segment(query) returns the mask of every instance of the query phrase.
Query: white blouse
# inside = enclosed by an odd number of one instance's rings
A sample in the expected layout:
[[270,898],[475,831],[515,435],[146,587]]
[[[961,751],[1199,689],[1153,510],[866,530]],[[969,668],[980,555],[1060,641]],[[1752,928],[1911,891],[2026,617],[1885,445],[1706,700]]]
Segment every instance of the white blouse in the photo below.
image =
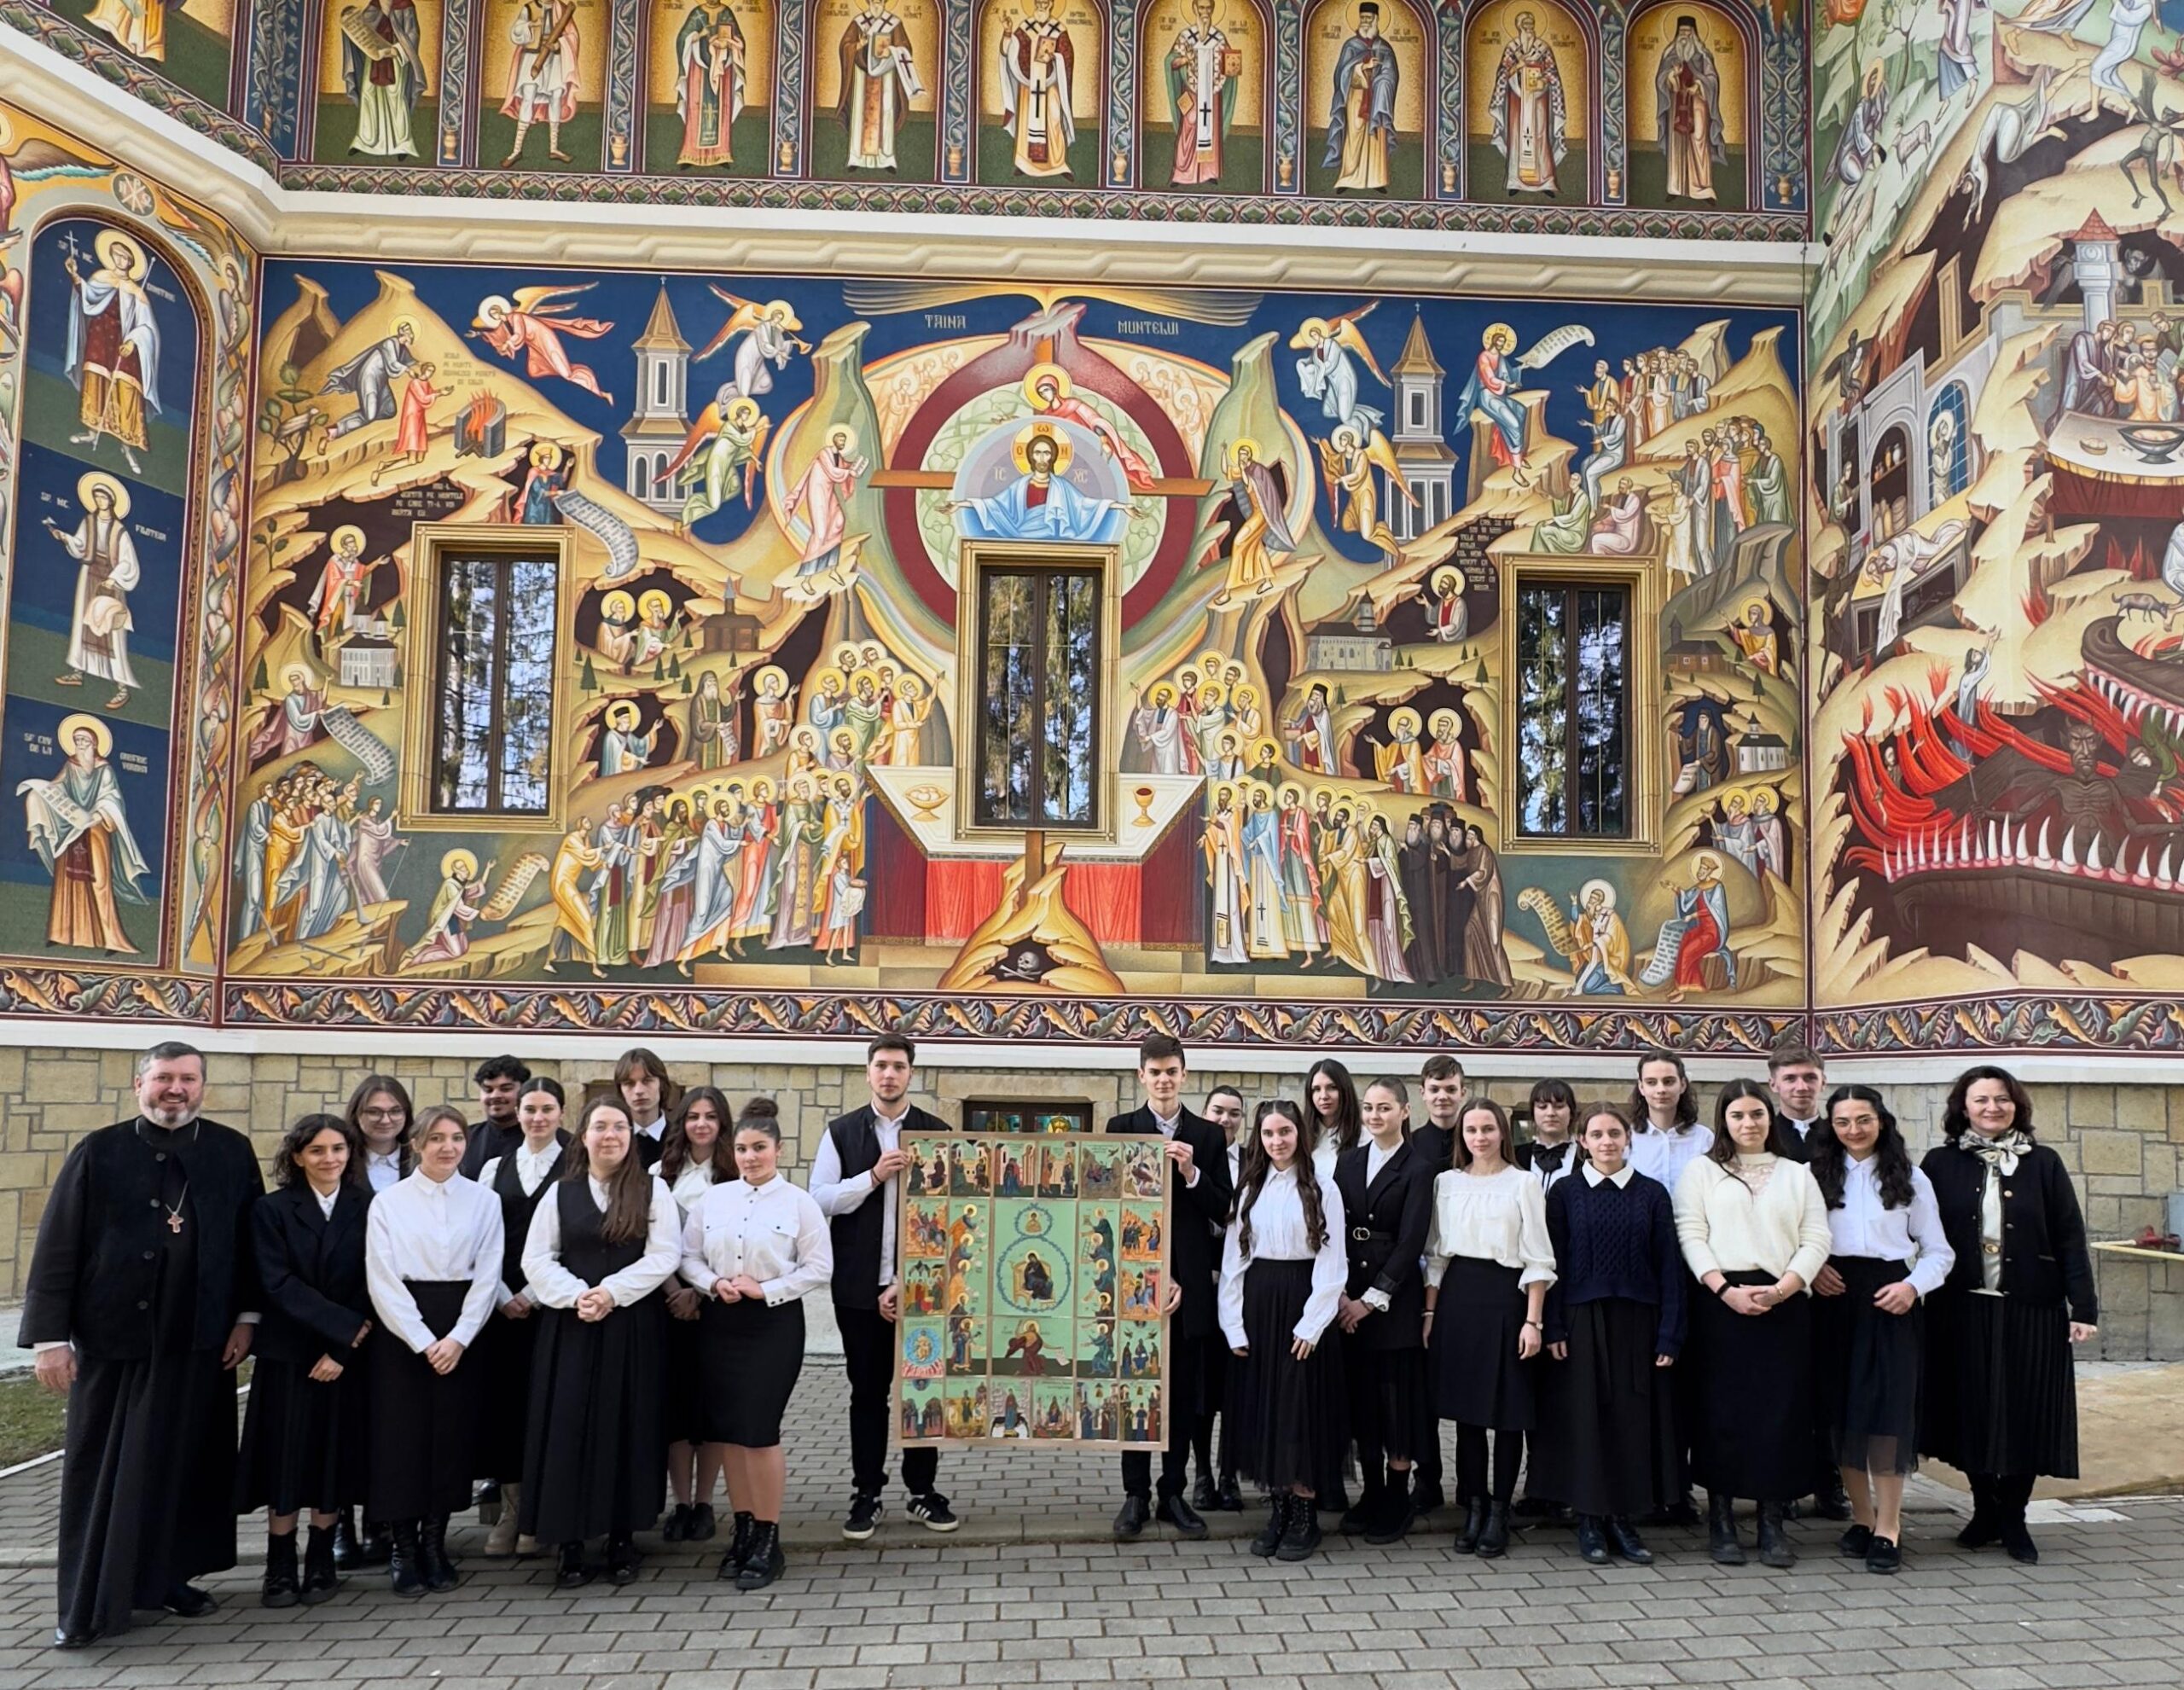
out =
[[1845,1155],[1844,1205],[1827,1211],[1833,1255],[1913,1263],[1908,1281],[1922,1298],[1943,1286],[1954,1265],[1954,1252],[1943,1232],[1931,1183],[1921,1170],[1912,1169],[1912,1199],[1908,1207],[1885,1208],[1879,1186],[1877,1156],[1861,1160]]
[[1637,1171],[1658,1181],[1673,1194],[1685,1170],[1710,1150],[1715,1135],[1711,1129],[1696,1124],[1681,1132],[1666,1132],[1647,1126],[1631,1137],[1627,1157],[1628,1163]]
[[1249,1342],[1243,1322],[1244,1280],[1252,1260],[1312,1262],[1311,1289],[1293,1331],[1294,1337],[1316,1345],[1337,1313],[1348,1275],[1342,1199],[1332,1179],[1315,1174],[1327,1230],[1325,1240],[1316,1252],[1310,1246],[1294,1166],[1269,1171],[1251,1209],[1252,1252],[1247,1257],[1241,1246],[1240,1221],[1232,1219],[1226,1228],[1218,1297],[1219,1321],[1231,1348],[1244,1348]]
[[1764,1176],[1757,1191],[1728,1167],[1705,1158],[1688,1165],[1674,1189],[1674,1212],[1682,1251],[1693,1275],[1702,1280],[1708,1272],[1759,1271],[1776,1275],[1794,1272],[1808,1288],[1828,1256],[1832,1240],[1824,1199],[1806,1166],[1769,1155],[1740,1158],[1737,1164],[1756,1178]]
[[686,1222],[715,1183],[713,1167],[709,1157],[706,1161],[694,1163],[685,1167],[672,1185],[671,1193],[682,1217]]
[[[628,1306],[658,1289],[676,1269],[681,1259],[679,1216],[665,1185],[654,1176],[648,1176],[651,1195],[645,1249],[636,1263],[603,1279],[596,1288],[608,1291],[617,1308]],[[561,1264],[558,1193],[540,1202],[533,1215],[522,1256],[527,1296],[535,1304],[555,1309],[573,1309],[579,1297],[590,1287]],[[602,1215],[609,1206],[607,1188],[596,1177],[586,1180],[592,1200]]]
[[686,1282],[709,1297],[717,1281],[747,1275],[761,1284],[769,1308],[795,1301],[829,1283],[834,1266],[827,1218],[810,1194],[778,1175],[756,1188],[741,1178],[711,1187],[689,1213],[682,1231],[681,1274]]
[[366,1150],[364,1153],[365,1175],[369,1187],[375,1194],[390,1189],[404,1177],[401,1169],[402,1153],[398,1144],[397,1148],[384,1154]]
[[1527,1170],[1507,1165],[1498,1173],[1483,1176],[1455,1168],[1438,1175],[1434,1182],[1432,1217],[1426,1246],[1427,1286],[1438,1289],[1451,1258],[1459,1256],[1486,1260],[1519,1270],[1519,1288],[1554,1283],[1556,1262],[1547,1227],[1544,1188]]
[[447,1335],[467,1347],[473,1344],[498,1298],[503,1244],[502,1205],[491,1192],[457,1174],[439,1182],[416,1170],[372,1201],[367,1214],[367,1286],[380,1323],[419,1354],[436,1342],[404,1281],[470,1282],[459,1319]]
[[[543,1150],[533,1151],[526,1141],[520,1141],[513,1152],[520,1188],[526,1197],[532,1196],[558,1166],[563,1148],[558,1138],[549,1141]],[[477,1182],[490,1190],[493,1186],[503,1158],[493,1157],[481,1166]]]

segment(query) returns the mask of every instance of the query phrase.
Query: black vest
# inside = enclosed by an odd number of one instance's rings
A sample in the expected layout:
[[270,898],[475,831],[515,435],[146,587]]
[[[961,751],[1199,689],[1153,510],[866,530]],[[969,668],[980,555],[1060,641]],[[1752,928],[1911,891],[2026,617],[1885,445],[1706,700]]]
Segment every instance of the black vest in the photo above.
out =
[[557,1160],[535,1192],[528,1196],[524,1193],[516,1165],[515,1152],[512,1149],[500,1158],[492,1188],[502,1204],[504,1234],[502,1281],[512,1293],[521,1293],[528,1283],[521,1263],[531,1222],[540,1203],[559,1182],[564,1166]]
[[556,1199],[561,1235],[558,1258],[563,1268],[594,1288],[606,1278],[635,1264],[645,1253],[648,1236],[642,1228],[631,1239],[618,1243],[607,1241],[601,1233],[606,1215],[595,1204],[589,1179],[557,1181]]
[[[830,1287],[835,1307],[874,1311],[879,1304],[881,1245],[887,1205],[897,1199],[896,1192],[875,1192],[853,1211],[831,1217],[828,1224],[835,1264]],[[842,1180],[868,1173],[880,1159],[880,1148],[870,1105],[831,1122],[827,1130],[835,1147]],[[913,1105],[901,1119],[902,1135],[947,1131],[944,1122]]]

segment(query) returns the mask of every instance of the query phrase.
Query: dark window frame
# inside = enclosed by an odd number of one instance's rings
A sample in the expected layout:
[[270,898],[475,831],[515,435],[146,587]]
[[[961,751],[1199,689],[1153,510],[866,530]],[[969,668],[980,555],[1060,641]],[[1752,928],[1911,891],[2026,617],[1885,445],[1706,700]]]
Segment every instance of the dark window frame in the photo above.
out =
[[[1108,659],[1103,620],[1095,609],[1092,656],[1082,683],[1089,696],[1092,749],[1085,777],[1090,788],[1090,816],[1082,820],[1048,816],[1043,771],[1035,766],[1030,782],[1030,816],[1000,815],[984,779],[990,723],[983,710],[974,716],[970,767],[975,781],[972,808],[973,826],[984,830],[1019,829],[1080,833],[1098,832],[1103,824],[1102,758],[1108,719],[1101,676]],[[1031,578],[1036,582],[1031,619],[1033,633],[1031,715],[1035,727],[1034,752],[1044,745],[1035,730],[1048,717],[1052,696],[1047,636],[1054,583],[1062,579],[1087,582],[1096,596],[1107,588],[1103,572],[1095,564],[1077,560],[1048,562],[1014,558],[987,564],[978,572],[977,637],[980,653],[991,650],[995,584],[1005,579]]]

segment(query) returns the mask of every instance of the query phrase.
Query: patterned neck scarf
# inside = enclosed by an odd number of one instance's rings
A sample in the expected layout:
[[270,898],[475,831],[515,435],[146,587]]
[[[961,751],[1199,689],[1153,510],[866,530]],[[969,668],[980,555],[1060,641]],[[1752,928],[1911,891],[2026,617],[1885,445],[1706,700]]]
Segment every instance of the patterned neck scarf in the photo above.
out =
[[2019,1159],[2033,1147],[2033,1140],[2023,1131],[2013,1128],[1991,1139],[1974,1130],[1968,1130],[1960,1141],[1960,1147],[1985,1162],[1990,1169],[1996,1169],[2006,1176],[2015,1173]]

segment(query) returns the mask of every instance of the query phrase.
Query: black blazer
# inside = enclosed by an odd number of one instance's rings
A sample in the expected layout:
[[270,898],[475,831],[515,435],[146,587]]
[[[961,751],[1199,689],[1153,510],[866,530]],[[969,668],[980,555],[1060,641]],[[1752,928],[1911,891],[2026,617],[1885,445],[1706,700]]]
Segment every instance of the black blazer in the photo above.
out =
[[1824,1113],[1812,1123],[1805,1134],[1800,1135],[1784,1113],[1777,1107],[1773,1112],[1769,1149],[1780,1158],[1803,1164],[1809,1164],[1813,1149],[1824,1134],[1833,1135]]
[[258,1357],[309,1366],[328,1353],[346,1364],[357,1332],[372,1315],[365,1270],[366,1217],[372,1193],[362,1186],[345,1184],[338,1193],[331,1217],[322,1214],[317,1197],[306,1182],[276,1189],[254,1206],[252,1225],[256,1259],[265,1300],[253,1349]]
[[[1171,1274],[1182,1292],[1173,1321],[1174,1331],[1186,1339],[1206,1339],[1217,1330],[1217,1305],[1214,1283],[1220,1264],[1220,1251],[1208,1226],[1182,1224],[1184,1213],[1225,1226],[1234,1197],[1223,1137],[1217,1125],[1182,1106],[1176,1136],[1192,1148],[1199,1176],[1195,1184],[1187,1188],[1179,1177],[1172,1182],[1169,1217]],[[1105,1130],[1110,1134],[1160,1134],[1157,1119],[1148,1106],[1110,1118]]]
[[1410,1141],[1413,1147],[1420,1155],[1427,1174],[1429,1186],[1432,1177],[1453,1167],[1453,1151],[1455,1136],[1454,1131],[1442,1130],[1429,1120],[1413,1128]]
[[1423,1344],[1424,1288],[1421,1262],[1432,1217],[1434,1175],[1413,1138],[1385,1161],[1368,1188],[1366,1178],[1369,1143],[1364,1142],[1338,1158],[1333,1178],[1343,1203],[1348,1270],[1346,1292],[1356,1300],[1374,1287],[1389,1296],[1389,1309],[1365,1316],[1350,1341],[1375,1350],[1419,1348]]
[[[2016,1173],[2004,1176],[2001,1291],[2013,1298],[2056,1307],[2067,1305],[2071,1319],[2089,1325],[2098,1324],[2098,1294],[2082,1212],[2068,1172],[2052,1147],[2037,1143],[2019,1160]],[[1983,1286],[1980,1217],[1987,1164],[1972,1153],[1943,1145],[1929,1152],[1920,1164],[1934,1188],[1943,1230],[1956,1256],[1944,1292],[1974,1291]]]

